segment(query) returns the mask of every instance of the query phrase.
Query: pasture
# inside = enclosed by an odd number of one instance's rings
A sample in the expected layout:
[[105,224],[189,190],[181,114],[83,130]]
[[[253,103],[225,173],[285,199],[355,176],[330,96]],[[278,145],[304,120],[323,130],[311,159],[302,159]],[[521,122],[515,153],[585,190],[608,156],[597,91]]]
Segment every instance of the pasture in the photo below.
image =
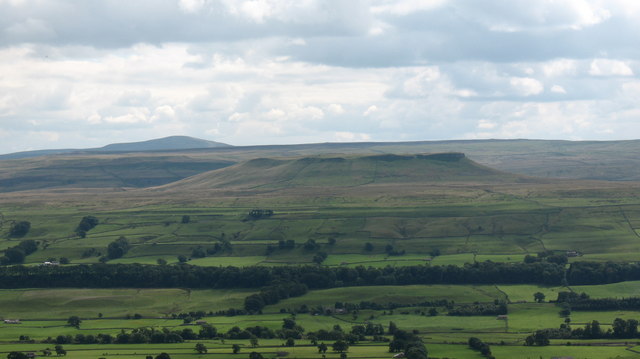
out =
[[[608,345],[601,341],[575,340],[568,347],[565,341],[554,340],[550,347],[523,347],[524,339],[533,330],[558,327],[564,321],[554,303],[533,303],[533,293],[540,290],[550,295],[563,288],[514,285],[488,286],[468,285],[407,286],[354,287],[311,291],[302,297],[287,299],[265,309],[263,315],[225,316],[207,316],[202,319],[223,333],[235,326],[242,327],[262,326],[277,330],[282,327],[284,318],[292,318],[307,331],[328,330],[338,325],[347,332],[353,325],[380,324],[386,329],[391,321],[402,329],[418,331],[426,344],[431,356],[442,358],[482,358],[476,353],[465,345],[469,337],[475,336],[489,343],[496,358],[547,358],[560,355],[572,355],[579,358],[639,358],[632,350],[630,341],[617,340]],[[188,311],[211,311],[242,306],[242,301],[251,291],[231,290],[131,289],[26,289],[0,291],[0,307],[4,318],[23,319],[21,324],[0,324],[0,352],[6,353],[13,350],[36,351],[55,346],[38,342],[48,337],[108,334],[112,335],[142,327],[175,330],[190,328],[198,332],[200,325],[186,324],[180,319],[173,319],[172,314]],[[176,358],[230,358],[232,344],[240,344],[241,352],[233,357],[246,357],[254,350],[272,359],[277,351],[287,351],[292,358],[320,358],[317,350],[308,339],[296,340],[296,347],[283,347],[284,339],[260,339],[258,347],[252,349],[247,340],[196,340],[172,344],[119,344],[97,345],[64,344],[70,358],[139,358],[165,352]],[[429,307],[412,306],[429,300],[450,299],[458,304],[504,300],[508,297],[527,299],[527,303],[513,303],[508,306],[508,323],[497,320],[495,316],[481,316],[459,317],[446,315],[446,308],[439,306],[437,316],[424,315]],[[292,316],[289,312],[303,305],[331,307],[337,302],[358,303],[362,298],[379,304],[398,303],[406,306],[390,310],[361,310],[357,313],[322,315],[303,313]],[[598,319],[606,331],[615,318],[640,318],[640,312],[623,311],[575,312],[570,315],[575,326]],[[349,358],[390,358],[386,344],[364,341],[351,346],[348,353]],[[78,315],[83,319],[79,329],[66,325],[66,319],[72,315]],[[193,350],[196,342],[203,342],[210,351],[205,355],[199,355]],[[602,293],[608,289],[601,286],[585,286],[580,288],[589,293]],[[16,342],[19,336],[27,336],[37,341],[33,344]],[[326,358],[338,358],[339,354],[329,351]],[[132,314],[141,314],[142,318],[134,319]],[[626,291],[632,291],[634,286],[631,282]]]

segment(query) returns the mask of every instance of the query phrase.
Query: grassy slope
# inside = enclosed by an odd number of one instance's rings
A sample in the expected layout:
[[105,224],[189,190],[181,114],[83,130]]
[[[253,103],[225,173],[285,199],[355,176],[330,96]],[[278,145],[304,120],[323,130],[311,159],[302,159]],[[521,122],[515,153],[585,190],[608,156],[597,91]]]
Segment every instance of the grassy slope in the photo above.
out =
[[[205,189],[210,182],[199,177],[184,182],[180,189],[115,192],[98,194],[92,192],[7,194],[0,201],[2,247],[15,246],[17,239],[7,237],[11,221],[29,220],[33,227],[25,238],[42,241],[41,249],[27,258],[28,263],[37,263],[52,257],[68,257],[74,262],[96,262],[99,257],[81,258],[82,251],[93,248],[104,254],[108,243],[123,235],[134,246],[120,262],[154,263],[159,257],[172,262],[178,254],[189,255],[194,247],[209,248],[223,238],[231,241],[234,249],[222,257],[245,257],[241,260],[208,258],[194,262],[202,265],[310,263],[315,252],[298,249],[286,251],[278,250],[265,257],[267,245],[276,245],[279,240],[295,240],[299,245],[312,238],[330,255],[325,265],[361,264],[381,266],[425,263],[433,249],[439,249],[442,255],[433,260],[434,264],[461,264],[476,260],[521,261],[524,255],[546,249],[562,250],[575,249],[585,253],[585,257],[604,260],[631,259],[640,251],[637,230],[640,226],[640,199],[636,185],[595,182],[506,183],[498,184],[483,182],[496,174],[487,170],[487,177],[475,177],[476,182],[455,183],[451,181],[416,183],[411,182],[432,168],[428,165],[401,179],[410,183],[322,187],[291,184],[279,189]],[[101,223],[82,240],[72,233],[82,215],[96,215]],[[252,208],[270,208],[276,212],[272,218],[253,221],[244,220]],[[408,254],[400,257],[386,257],[384,249],[388,243]],[[318,176],[296,177],[297,182],[318,180]],[[373,244],[373,252],[363,251],[366,241]],[[191,223],[180,223],[182,215],[190,215]],[[336,245],[327,245],[329,238],[337,239]],[[414,165],[397,168],[408,172]],[[466,162],[465,168],[478,168]],[[353,180],[346,175],[343,184]]]

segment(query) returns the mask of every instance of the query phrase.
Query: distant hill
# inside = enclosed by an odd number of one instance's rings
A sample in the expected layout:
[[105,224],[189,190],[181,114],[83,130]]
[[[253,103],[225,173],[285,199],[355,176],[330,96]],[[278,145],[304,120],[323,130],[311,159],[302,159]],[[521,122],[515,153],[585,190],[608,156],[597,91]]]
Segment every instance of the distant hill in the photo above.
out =
[[192,149],[219,148],[222,147],[233,147],[227,144],[206,140],[185,136],[171,136],[163,138],[139,142],[123,143],[110,144],[93,151],[120,152],[149,151],[166,151]]
[[[254,146],[232,146],[180,136],[137,143],[108,145],[102,148],[86,150],[46,150],[0,156],[0,192],[65,187],[98,188],[159,186],[217,169],[243,163],[243,169],[251,173],[249,166],[257,164],[248,161],[263,158],[316,158],[343,158],[347,160],[353,156],[396,155],[410,155],[418,153],[441,153],[452,152],[465,153],[467,158],[477,163],[500,171],[534,177],[585,180],[640,181],[640,140],[620,141],[561,141],[539,140],[470,140],[448,141],[336,143]],[[287,161],[289,168],[296,167]],[[195,148],[192,146],[214,146]]]
[[452,182],[481,183],[496,183],[513,182],[527,180],[522,176],[504,173],[478,164],[470,160],[463,153],[442,153],[436,154],[399,155],[390,154],[355,156],[318,156],[295,158],[274,159],[262,158],[250,160],[239,164],[197,175],[165,186],[166,189],[183,190],[222,189],[228,188],[239,189],[271,189],[301,187],[352,187],[373,184],[397,184],[401,185],[413,183],[419,184]]
[[116,143],[107,145],[99,148],[79,149],[55,149],[26,151],[0,155],[0,160],[7,159],[19,159],[43,156],[90,153],[101,152],[134,152],[157,151],[169,151],[193,149],[205,149],[214,148],[233,147],[230,145],[213,141],[205,140],[187,136],[170,136],[168,137],[138,142],[122,143]]

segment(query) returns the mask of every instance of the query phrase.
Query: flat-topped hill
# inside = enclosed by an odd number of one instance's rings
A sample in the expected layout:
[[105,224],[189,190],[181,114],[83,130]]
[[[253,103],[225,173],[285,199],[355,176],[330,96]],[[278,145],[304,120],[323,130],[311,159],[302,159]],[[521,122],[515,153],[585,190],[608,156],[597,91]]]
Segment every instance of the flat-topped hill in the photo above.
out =
[[496,183],[513,182],[524,179],[524,177],[502,172],[480,165],[469,159],[462,153],[440,153],[432,154],[398,155],[393,154],[340,156],[320,156],[289,158],[258,158],[235,165],[194,176],[166,186],[165,188],[178,190],[183,189],[212,189],[229,188],[246,189],[269,188],[310,187],[339,187],[360,186],[372,184],[391,184],[461,182],[470,183]]

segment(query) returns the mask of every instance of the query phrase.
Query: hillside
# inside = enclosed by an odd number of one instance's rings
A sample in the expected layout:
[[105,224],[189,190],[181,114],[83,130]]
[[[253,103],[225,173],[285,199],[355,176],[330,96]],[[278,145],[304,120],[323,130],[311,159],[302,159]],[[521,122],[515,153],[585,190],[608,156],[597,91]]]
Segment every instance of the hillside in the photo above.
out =
[[117,156],[110,155],[72,156],[68,155],[48,158],[5,160],[0,166],[0,192],[7,192],[38,189],[71,188],[103,188],[126,187],[144,187],[161,185],[179,180],[199,173],[224,167],[233,164],[224,160],[204,161],[184,156],[163,156],[159,155]]
[[180,190],[232,188],[239,189],[268,189],[302,187],[353,187],[373,184],[400,185],[412,183],[420,184],[436,182],[500,183],[524,180],[524,177],[505,173],[477,164],[461,153],[442,153],[435,154],[399,155],[387,154],[383,155],[319,156],[274,159],[262,158],[250,160],[236,165],[198,175],[166,186],[167,189]]
[[218,142],[195,138],[187,136],[170,136],[168,137],[137,142],[121,143],[110,144],[99,148],[75,149],[48,149],[29,151],[25,151],[0,155],[0,160],[19,159],[31,158],[44,156],[67,155],[90,155],[95,153],[110,152],[136,152],[159,151],[169,151],[197,149],[233,147],[230,145]]
[[[346,158],[357,155],[371,155],[458,152],[465,153],[468,159],[500,171],[541,178],[620,181],[640,181],[640,159],[635,154],[640,153],[640,141],[574,141],[513,140],[425,141],[421,142],[333,143],[261,146],[230,146],[202,148],[169,149],[172,141],[185,139],[179,136],[145,143],[110,145],[102,149],[84,150],[50,150],[55,151],[71,151],[64,153],[41,151],[0,156],[0,192],[67,187],[85,188],[144,187],[163,185],[212,170],[261,158],[325,157],[330,158]],[[186,147],[205,146],[208,141],[187,138],[185,142],[177,141]],[[29,155],[39,154],[39,157],[7,159]],[[161,150],[153,150],[159,144],[167,147]],[[252,171],[249,165],[243,165],[242,170]],[[360,184],[368,180],[361,179]]]

